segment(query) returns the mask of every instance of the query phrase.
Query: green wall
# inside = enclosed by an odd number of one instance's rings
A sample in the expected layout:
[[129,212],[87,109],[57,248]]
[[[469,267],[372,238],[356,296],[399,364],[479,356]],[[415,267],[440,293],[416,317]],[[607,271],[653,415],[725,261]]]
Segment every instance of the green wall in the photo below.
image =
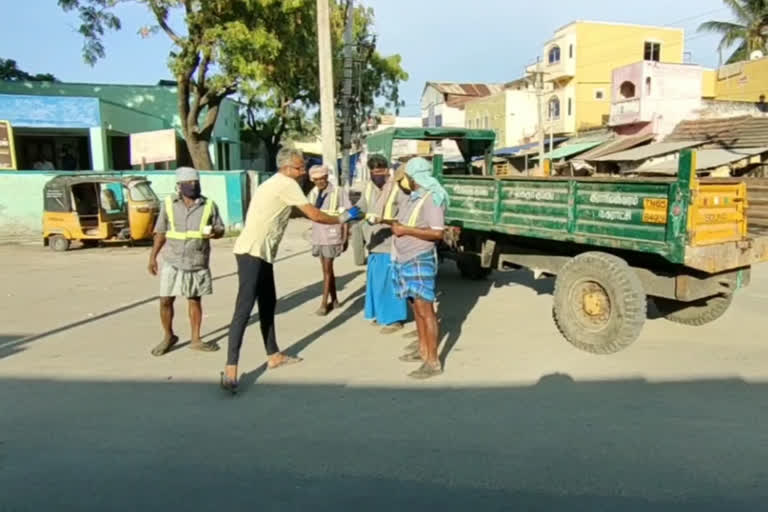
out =
[[[30,171],[0,171],[0,240],[8,241],[33,239],[40,238],[43,201],[42,193],[45,183],[57,175],[71,173]],[[241,227],[247,200],[242,186],[233,182],[232,177],[246,175],[245,171],[201,171],[201,183],[203,194],[216,202],[226,227],[236,229]],[[175,177],[173,172],[165,171],[137,171],[121,173],[107,173],[114,176],[127,175],[146,176],[151,182],[153,190],[161,199],[175,191]]]

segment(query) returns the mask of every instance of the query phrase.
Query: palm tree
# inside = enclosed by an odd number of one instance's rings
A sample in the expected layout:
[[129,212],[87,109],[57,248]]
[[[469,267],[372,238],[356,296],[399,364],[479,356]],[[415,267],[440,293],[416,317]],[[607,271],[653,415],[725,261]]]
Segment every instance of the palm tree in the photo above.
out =
[[727,63],[735,62],[748,59],[751,53],[756,50],[765,51],[768,43],[768,0],[722,0],[732,12],[735,19],[735,22],[709,21],[701,24],[697,31],[717,33],[723,35],[717,49],[722,50],[737,45],[736,49],[732,55],[728,58]]

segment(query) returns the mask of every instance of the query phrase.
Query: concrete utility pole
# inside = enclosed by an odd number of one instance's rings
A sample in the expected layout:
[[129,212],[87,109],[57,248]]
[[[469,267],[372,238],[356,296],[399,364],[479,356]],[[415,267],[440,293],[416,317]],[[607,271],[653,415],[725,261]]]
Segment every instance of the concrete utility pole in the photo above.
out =
[[336,169],[336,139],[332,56],[329,10],[329,0],[317,0],[318,57],[319,61],[320,100],[321,114],[321,130],[323,158],[323,163],[331,169],[338,178],[338,173]]
[[542,102],[543,90],[543,73],[540,68],[541,58],[537,58],[535,78],[537,101],[538,125],[537,133],[538,147],[538,162],[540,169],[544,168],[543,156],[545,151],[544,144],[543,108]]
[[349,161],[349,155],[351,146],[352,100],[353,56],[354,51],[352,39],[353,37],[353,29],[354,13],[352,0],[347,0],[346,5],[346,14],[345,29],[343,37],[344,49],[343,78],[342,101],[343,116],[342,137],[342,185],[347,186],[351,186],[351,177]]

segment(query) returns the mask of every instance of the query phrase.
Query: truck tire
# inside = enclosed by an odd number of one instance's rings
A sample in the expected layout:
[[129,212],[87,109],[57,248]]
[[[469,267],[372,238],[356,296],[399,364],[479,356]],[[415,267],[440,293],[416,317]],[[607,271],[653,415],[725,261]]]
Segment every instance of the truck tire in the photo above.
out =
[[654,302],[660,314],[669,321],[690,326],[701,326],[713,322],[721,317],[729,308],[733,300],[733,294],[724,294],[702,299],[688,303],[669,299],[659,298],[654,298]]
[[70,241],[62,235],[53,235],[48,238],[48,243],[52,250],[58,252],[65,252],[69,249],[70,245]]
[[350,226],[350,245],[353,255],[354,263],[359,266],[364,266],[366,263],[366,255],[365,244],[362,233],[362,225],[358,222]]
[[646,320],[647,308],[645,292],[638,277],[625,261],[613,255],[600,252],[588,252],[579,255],[567,262],[558,274],[555,285],[553,315],[557,327],[566,340],[578,349],[595,354],[613,354],[627,347],[637,339]]
[[479,255],[468,253],[458,253],[456,260],[456,264],[461,276],[466,279],[473,280],[480,280],[485,278],[492,273],[492,269],[482,267]]

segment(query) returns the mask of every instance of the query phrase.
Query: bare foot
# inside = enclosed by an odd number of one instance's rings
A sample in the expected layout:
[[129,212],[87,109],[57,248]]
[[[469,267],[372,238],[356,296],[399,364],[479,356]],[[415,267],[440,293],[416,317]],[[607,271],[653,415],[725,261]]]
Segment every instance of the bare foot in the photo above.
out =
[[267,365],[268,369],[275,369],[284,366],[295,364],[304,360],[298,357],[290,356],[282,353],[278,353],[273,355],[268,358]]

